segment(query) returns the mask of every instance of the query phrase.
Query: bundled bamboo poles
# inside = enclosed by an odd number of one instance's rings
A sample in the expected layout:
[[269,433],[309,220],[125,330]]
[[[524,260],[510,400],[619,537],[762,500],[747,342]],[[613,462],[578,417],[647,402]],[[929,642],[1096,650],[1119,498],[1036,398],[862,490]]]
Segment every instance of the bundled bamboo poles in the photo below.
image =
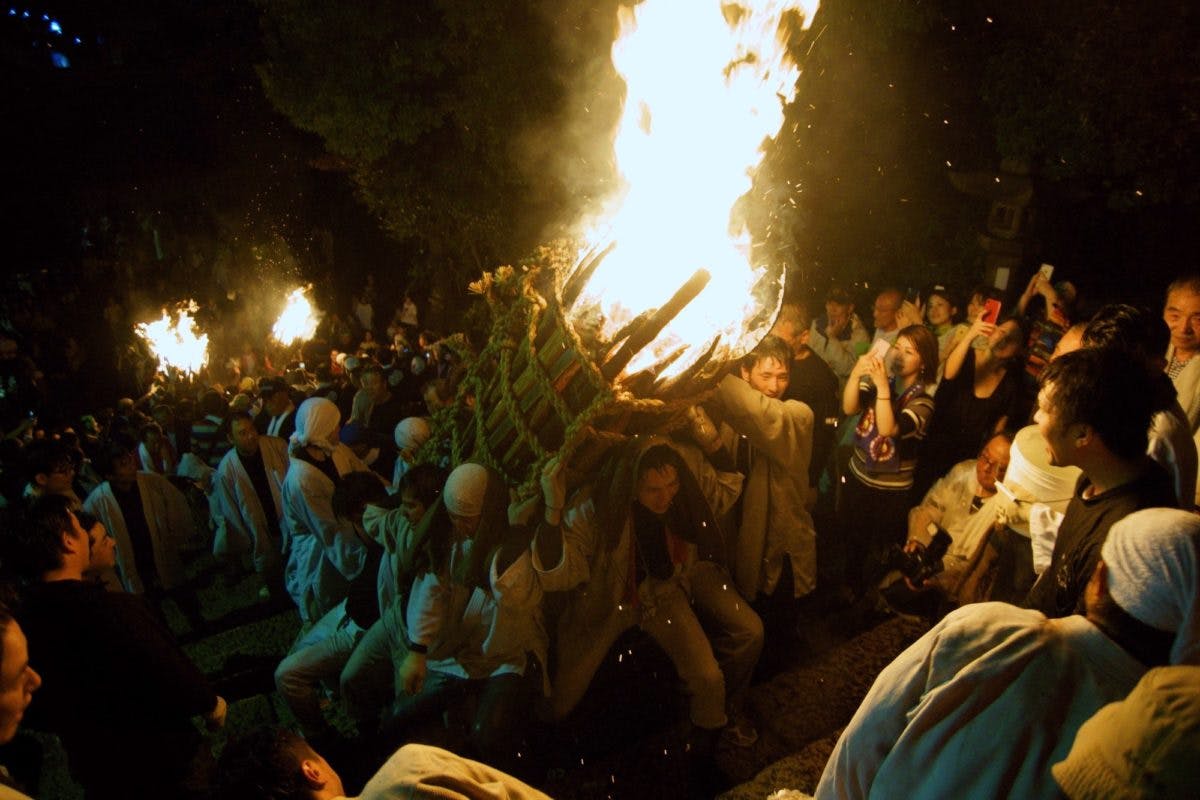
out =
[[656,393],[655,378],[679,353],[673,353],[650,369],[624,376],[627,365],[708,285],[709,273],[699,269],[666,303],[639,316],[607,341],[572,326],[567,316],[591,274],[612,248],[588,254],[572,271],[565,248],[543,248],[530,266],[520,272],[503,267],[471,287],[486,296],[493,309],[493,326],[487,344],[468,369],[453,406],[435,416],[435,438],[451,441],[451,463],[474,459],[496,468],[524,497],[536,491],[538,475],[545,461],[555,455],[583,470],[612,445],[632,434],[667,431],[681,425],[685,409],[701,400],[714,383],[717,372],[709,362],[711,352]]

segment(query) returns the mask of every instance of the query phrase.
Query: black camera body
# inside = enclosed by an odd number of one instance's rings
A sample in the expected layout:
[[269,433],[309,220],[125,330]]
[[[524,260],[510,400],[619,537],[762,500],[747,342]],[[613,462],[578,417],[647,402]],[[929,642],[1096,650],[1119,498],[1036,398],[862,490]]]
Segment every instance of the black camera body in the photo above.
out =
[[897,546],[892,549],[889,560],[888,568],[897,570],[914,585],[918,586],[944,570],[944,557],[952,541],[950,535],[943,529],[938,526],[929,545],[919,548],[915,552],[909,553]]

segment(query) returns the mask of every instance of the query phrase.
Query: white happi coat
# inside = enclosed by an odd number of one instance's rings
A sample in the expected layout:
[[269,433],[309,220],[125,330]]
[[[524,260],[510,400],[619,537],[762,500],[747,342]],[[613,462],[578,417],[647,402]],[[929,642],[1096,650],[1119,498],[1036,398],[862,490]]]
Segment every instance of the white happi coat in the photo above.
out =
[[[525,674],[528,653],[533,653],[545,668],[547,662],[548,640],[541,609],[542,589],[532,565],[531,553],[527,550],[500,574],[497,569],[497,557],[492,558],[488,568],[489,584],[487,589],[454,583],[444,574],[425,572],[414,578],[406,619],[411,638],[429,646],[428,669],[466,679],[476,679],[505,674]],[[467,559],[472,543],[467,541],[456,545],[454,553]],[[550,689],[544,668],[544,692]]]
[[[227,537],[231,540],[235,551],[242,552],[251,550],[256,571],[262,572],[265,565],[280,558],[281,550],[272,542],[265,513],[252,481],[234,447],[223,456],[213,480],[213,493],[219,514],[225,521]],[[265,469],[272,498],[284,542],[289,538],[283,533],[286,523],[282,502],[282,487],[289,465],[286,441],[277,437],[263,435],[258,438],[259,450]]]
[[[363,571],[367,558],[367,551],[350,521],[337,519],[331,506],[335,485],[321,470],[304,460],[292,457],[281,490],[283,511],[288,539],[284,546],[289,555],[285,572],[285,587],[296,603],[305,621],[316,621],[345,598],[350,582]],[[369,470],[345,445],[338,444],[331,457],[339,475]]]
[[[194,521],[187,501],[183,494],[165,478],[153,472],[138,471],[137,483],[150,535],[155,565],[163,589],[172,589],[182,584],[186,578],[179,550],[194,538]],[[97,517],[117,543],[117,576],[106,576],[104,581],[112,587],[139,594],[144,593],[144,585],[135,564],[133,547],[125,520],[118,502],[112,492],[109,481],[105,481],[92,491],[84,502],[83,509]],[[113,586],[113,577],[119,579],[119,586]]]

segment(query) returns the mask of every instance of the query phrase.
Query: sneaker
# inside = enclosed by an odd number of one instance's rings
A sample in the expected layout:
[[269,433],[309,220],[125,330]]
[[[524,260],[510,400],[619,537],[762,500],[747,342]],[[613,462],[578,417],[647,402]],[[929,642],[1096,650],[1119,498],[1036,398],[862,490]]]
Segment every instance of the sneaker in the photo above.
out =
[[759,735],[752,721],[746,716],[738,715],[722,730],[721,737],[722,741],[735,747],[742,748],[750,747],[757,742]]

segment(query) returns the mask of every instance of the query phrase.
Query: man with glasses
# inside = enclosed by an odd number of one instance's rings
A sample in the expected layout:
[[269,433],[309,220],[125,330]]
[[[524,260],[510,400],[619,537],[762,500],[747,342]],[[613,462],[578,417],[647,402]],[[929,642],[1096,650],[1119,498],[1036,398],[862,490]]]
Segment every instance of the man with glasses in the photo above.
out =
[[61,495],[70,499],[72,507],[77,509],[81,505],[80,500],[74,490],[75,466],[69,450],[65,444],[59,440],[48,439],[35,441],[26,450],[26,473],[29,479],[22,496],[30,502],[44,495]]
[[1004,431],[991,436],[980,451],[976,459],[960,462],[931,487],[921,504],[913,508],[909,514],[907,551],[928,546],[932,538],[931,527],[944,529],[956,542],[968,522],[987,500],[996,494],[996,482],[1003,479],[1009,463],[1012,435]]

